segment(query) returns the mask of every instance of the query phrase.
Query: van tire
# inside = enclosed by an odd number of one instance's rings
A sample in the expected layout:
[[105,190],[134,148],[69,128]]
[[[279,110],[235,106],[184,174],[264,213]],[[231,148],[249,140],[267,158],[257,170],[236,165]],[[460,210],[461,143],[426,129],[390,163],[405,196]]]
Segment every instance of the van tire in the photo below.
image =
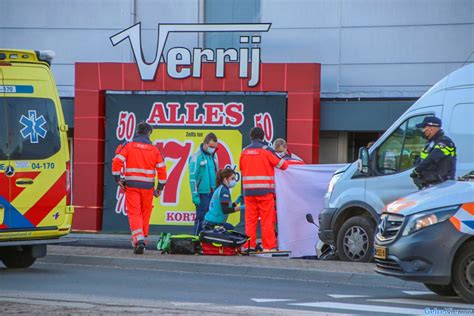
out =
[[375,230],[370,220],[362,216],[354,216],[356,217],[349,218],[340,228],[337,235],[337,250],[340,260],[344,261],[361,262],[370,262],[373,258],[374,231]]
[[474,303],[474,241],[471,241],[462,246],[462,248],[458,252],[454,260],[452,271],[452,282],[454,289],[459,296],[466,301],[470,303]]
[[443,296],[457,296],[457,294],[454,289],[452,285],[452,284],[445,285],[433,284],[428,283],[424,283],[425,286],[431,291],[438,295]]
[[3,256],[1,260],[6,267],[11,268],[27,268],[34,264],[36,260],[33,256],[32,252],[31,247],[25,247],[22,249],[17,249],[10,251]]

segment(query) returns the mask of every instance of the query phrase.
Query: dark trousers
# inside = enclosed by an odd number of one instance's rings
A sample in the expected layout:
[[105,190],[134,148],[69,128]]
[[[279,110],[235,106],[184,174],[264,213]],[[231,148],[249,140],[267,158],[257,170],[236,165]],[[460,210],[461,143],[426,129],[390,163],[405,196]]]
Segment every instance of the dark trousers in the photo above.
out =
[[204,220],[204,218],[208,210],[212,195],[211,193],[207,194],[200,194],[200,203],[197,207],[196,210],[196,214],[194,226],[194,235],[199,235],[202,229],[202,224]]

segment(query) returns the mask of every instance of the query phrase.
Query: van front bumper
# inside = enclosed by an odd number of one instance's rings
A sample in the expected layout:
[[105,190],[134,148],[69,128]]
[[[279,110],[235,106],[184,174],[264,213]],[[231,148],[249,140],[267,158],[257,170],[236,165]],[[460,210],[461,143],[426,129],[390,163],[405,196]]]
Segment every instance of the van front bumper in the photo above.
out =
[[414,281],[435,284],[449,284],[451,281],[451,267],[454,256],[458,246],[465,235],[456,230],[448,220],[431,226],[414,233],[407,236],[401,236],[401,233],[395,240],[385,244],[376,237],[375,240],[375,246],[385,247],[387,254],[386,259],[375,258],[376,268],[376,272],[384,275],[396,277],[408,281]]
[[336,236],[335,235],[334,227],[331,225],[334,214],[337,212],[337,208],[324,208],[320,213],[318,217],[319,225],[318,238],[324,243],[328,245],[335,245]]

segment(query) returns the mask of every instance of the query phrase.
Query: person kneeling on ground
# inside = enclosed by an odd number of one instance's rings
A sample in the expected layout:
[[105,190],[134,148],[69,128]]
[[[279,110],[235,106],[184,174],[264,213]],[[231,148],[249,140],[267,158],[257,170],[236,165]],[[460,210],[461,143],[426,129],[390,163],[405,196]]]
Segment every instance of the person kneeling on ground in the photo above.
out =
[[232,197],[231,199],[230,189],[236,185],[236,175],[234,170],[225,168],[218,170],[216,178],[216,185],[217,187],[212,196],[209,209],[205,216],[203,226],[203,230],[212,229],[216,226],[222,226],[228,230],[233,230],[234,226],[226,222],[229,214],[243,210],[245,206],[243,205],[236,205],[242,202],[242,198],[237,199],[235,203],[232,203]]

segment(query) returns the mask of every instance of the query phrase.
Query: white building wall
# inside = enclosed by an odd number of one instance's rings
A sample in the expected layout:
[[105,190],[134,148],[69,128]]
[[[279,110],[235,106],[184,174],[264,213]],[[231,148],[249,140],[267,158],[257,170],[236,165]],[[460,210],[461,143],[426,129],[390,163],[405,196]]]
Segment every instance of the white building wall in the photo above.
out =
[[[332,98],[359,97],[418,97],[440,78],[469,61],[474,61],[474,0],[261,0],[261,22],[272,22],[272,30],[262,35],[262,62],[320,62],[322,66],[322,97]],[[206,0],[0,0],[0,48],[53,49],[56,53],[53,68],[61,96],[74,96],[74,62],[127,62],[133,60],[131,49],[127,42],[113,48],[108,37],[138,22],[142,21],[142,41],[146,60],[152,61],[157,48],[157,23],[196,23],[202,20],[202,8]],[[174,34],[168,39],[167,48],[175,46],[196,47],[200,42],[197,34]]]
[[[56,52],[52,67],[61,97],[74,96],[74,62],[128,62],[133,60],[132,51],[127,43],[122,43],[116,47],[112,47],[109,37],[130,26],[137,22],[142,22],[142,40],[144,54],[148,61],[153,61],[157,44],[157,23],[198,23],[198,0],[40,0],[0,0],[0,47],[39,50],[48,49]],[[178,34],[169,37],[167,47],[179,46],[192,47],[197,46],[197,36],[188,34]]]
[[300,0],[262,0],[262,22],[273,22],[272,29],[263,39],[263,60],[267,62],[322,62],[322,97],[418,97],[442,77],[461,66],[468,61],[474,61],[472,53],[474,49],[474,0]]

